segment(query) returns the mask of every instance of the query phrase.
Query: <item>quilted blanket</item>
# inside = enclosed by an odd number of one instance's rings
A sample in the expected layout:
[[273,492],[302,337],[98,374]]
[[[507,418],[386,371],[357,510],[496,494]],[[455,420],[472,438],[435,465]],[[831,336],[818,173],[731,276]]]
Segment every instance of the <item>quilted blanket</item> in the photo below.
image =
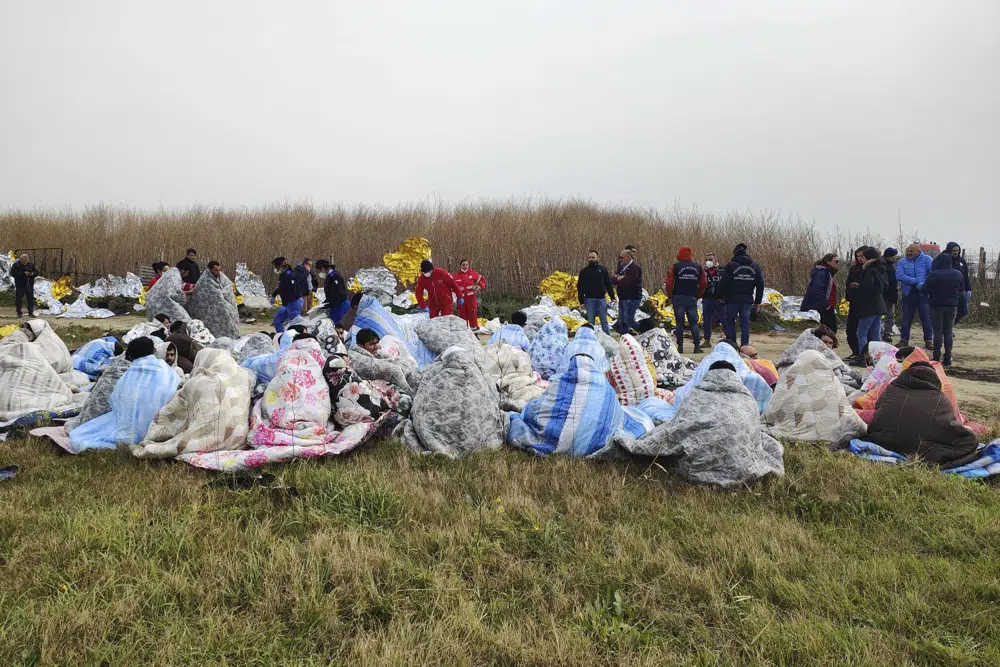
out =
[[[553,318],[541,328],[531,344],[530,351],[533,369],[544,379],[549,379],[558,372],[566,348],[569,344],[568,331],[564,322],[558,318]],[[604,363],[591,359],[591,365],[595,368]]]
[[130,362],[125,359],[124,355],[120,355],[111,359],[101,376],[87,394],[79,415],[68,420],[65,425],[67,432],[72,432],[75,428],[100,416],[109,413],[111,409],[111,396],[118,381],[130,366]]
[[41,319],[27,320],[22,326],[6,337],[0,340],[0,346],[21,343],[31,343],[37,346],[43,357],[58,375],[69,374],[73,369],[73,364],[71,356],[67,347],[47,322]]
[[492,334],[488,341],[488,345],[495,345],[501,341],[517,347],[527,352],[530,348],[530,342],[524,330],[520,325],[512,324],[504,324],[499,330]]
[[521,348],[502,341],[497,344],[491,344],[486,347],[484,358],[484,370],[499,391],[501,409],[505,411],[520,412],[528,402],[541,397],[547,385],[533,369],[528,353]]
[[807,329],[782,353],[776,365],[779,376],[794,363],[800,354],[808,350],[812,350],[820,353],[832,363],[837,377],[845,387],[845,394],[861,387],[862,378],[860,373],[846,364],[833,350],[829,348],[813,334],[811,330]]
[[201,320],[216,338],[226,337],[234,340],[240,336],[240,321],[232,281],[224,274],[220,273],[218,279],[207,270],[201,274],[194,291],[188,299],[187,307],[192,317]]
[[43,349],[34,343],[21,342],[0,345],[0,422],[10,422],[35,412],[60,414],[78,411],[87,394],[74,394],[70,386],[61,379],[43,353]]
[[656,372],[656,381],[658,386],[668,388],[680,387],[690,381],[697,368],[697,363],[679,354],[672,337],[659,327],[638,335],[637,340],[651,359]]
[[725,342],[720,342],[714,348],[698,365],[692,379],[674,392],[674,408],[679,408],[689,394],[706,375],[713,364],[718,361],[726,361],[733,365],[740,379],[754,398],[758,406],[759,413],[763,413],[772,397],[772,390],[764,379],[745,364],[739,354],[732,346]]
[[383,307],[374,296],[364,295],[359,303],[352,333],[356,334],[358,330],[365,328],[371,329],[382,339],[388,336],[394,336],[405,344],[410,354],[414,358],[421,369],[433,362],[436,355],[420,340],[415,331],[413,322],[418,322],[426,318],[398,318]]
[[[984,478],[1000,474],[1000,438],[987,445],[980,445],[978,452],[978,458],[974,461],[965,465],[943,469],[941,473],[957,475],[968,478]],[[850,441],[849,451],[856,456],[877,462],[893,464],[899,464],[907,461],[906,457],[871,442],[860,439]]]

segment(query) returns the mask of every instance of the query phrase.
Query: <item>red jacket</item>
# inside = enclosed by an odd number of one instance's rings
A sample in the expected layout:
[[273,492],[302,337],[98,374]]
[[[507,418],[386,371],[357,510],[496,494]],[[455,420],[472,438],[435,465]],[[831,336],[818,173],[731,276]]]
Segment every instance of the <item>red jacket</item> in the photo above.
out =
[[484,290],[486,286],[485,278],[472,269],[464,273],[460,271],[456,273],[452,276],[456,283],[457,283],[464,298],[475,297],[476,293],[472,288],[477,285]]
[[[449,273],[444,268],[434,268],[429,279],[422,274],[418,278],[416,285],[416,293],[417,303],[420,308],[427,308],[431,303],[439,307],[446,303],[451,304],[452,293],[458,298],[463,298],[459,286]],[[429,296],[425,300],[425,290]]]
[[[667,276],[665,282],[665,292],[668,297],[672,295],[675,279],[676,272],[681,263],[685,263],[688,265],[694,265],[691,248],[687,247],[681,247],[677,255],[678,264],[676,264],[668,270]],[[700,267],[701,271],[699,281],[697,288],[697,298],[702,298],[707,287],[707,276],[703,267]]]

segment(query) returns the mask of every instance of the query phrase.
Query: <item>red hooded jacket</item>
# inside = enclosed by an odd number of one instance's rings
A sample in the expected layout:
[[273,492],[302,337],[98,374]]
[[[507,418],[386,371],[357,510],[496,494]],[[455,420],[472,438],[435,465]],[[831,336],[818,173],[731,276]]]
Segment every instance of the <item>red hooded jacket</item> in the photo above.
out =
[[697,275],[697,292],[696,297],[701,299],[707,287],[707,277],[705,271],[701,265],[694,262],[691,248],[686,246],[680,248],[677,255],[677,262],[668,272],[665,283],[665,293],[669,296],[674,296],[674,288],[678,278],[678,275],[683,273],[689,280],[694,279]]
[[[460,287],[446,270],[442,268],[434,268],[429,278],[420,273],[416,285],[416,295],[418,306],[422,308],[427,308],[450,311],[452,307],[452,293],[458,298],[463,298]],[[425,290],[428,296],[425,300]]]

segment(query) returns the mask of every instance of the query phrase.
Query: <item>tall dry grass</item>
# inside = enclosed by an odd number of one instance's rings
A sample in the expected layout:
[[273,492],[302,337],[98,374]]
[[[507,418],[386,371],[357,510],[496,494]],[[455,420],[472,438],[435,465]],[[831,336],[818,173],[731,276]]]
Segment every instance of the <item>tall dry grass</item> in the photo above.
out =
[[444,206],[405,205],[394,208],[321,209],[305,205],[276,206],[257,209],[192,208],[181,212],[148,212],[102,206],[75,213],[45,211],[0,213],[0,238],[5,246],[21,248],[60,247],[65,251],[65,265],[82,273],[125,272],[161,259],[175,263],[189,246],[197,248],[201,260],[219,259],[226,267],[243,260],[256,272],[269,276],[269,261],[278,254],[293,258],[332,256],[343,273],[380,264],[382,255],[410,236],[424,236],[431,242],[437,264],[454,268],[464,256],[491,281],[491,293],[533,297],[540,279],[554,270],[579,271],[591,247],[600,250],[606,263],[613,265],[621,248],[630,243],[637,246],[647,288],[655,290],[662,282],[681,245],[691,246],[697,255],[710,250],[727,259],[736,243],[745,242],[768,276],[768,284],[780,289],[804,289],[810,264],[823,253],[823,238],[810,223],[772,213],[733,212],[721,215],[681,209],[662,211],[629,207],[602,207],[578,201],[543,203],[494,202]]

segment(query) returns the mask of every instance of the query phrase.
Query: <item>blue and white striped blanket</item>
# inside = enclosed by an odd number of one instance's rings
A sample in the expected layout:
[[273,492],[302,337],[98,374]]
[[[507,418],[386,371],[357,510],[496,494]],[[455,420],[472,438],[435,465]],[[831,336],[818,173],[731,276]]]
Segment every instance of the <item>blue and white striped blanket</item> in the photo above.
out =
[[495,345],[501,341],[505,341],[511,345],[519,348],[526,352],[529,351],[531,344],[525,333],[523,328],[519,325],[513,324],[504,324],[500,330],[492,334],[488,341],[488,345]]
[[151,355],[134,361],[115,386],[110,401],[111,411],[81,425],[70,433],[70,444],[73,452],[78,453],[90,449],[114,449],[118,444],[135,445],[142,442],[150,425],[158,412],[170,399],[178,389],[179,379],[175,371],[163,361]]
[[[953,474],[968,478],[984,478],[1000,474],[1000,438],[987,445],[980,445],[978,459],[966,465],[942,470],[943,474]],[[893,464],[898,464],[907,461],[906,457],[871,442],[853,438],[848,445],[851,453],[859,457],[878,462]]]
[[107,365],[110,359],[114,354],[114,348],[117,341],[113,336],[89,341],[72,354],[72,361],[73,369],[82,372],[92,379],[96,379]]
[[568,369],[570,360],[581,353],[593,359],[598,370],[602,372],[607,372],[610,366],[606,351],[599,341],[593,329],[580,327],[565,349],[557,372],[563,372]]
[[351,346],[355,344],[354,338],[357,332],[366,328],[374,331],[380,339],[390,335],[394,336],[403,342],[417,363],[419,368],[423,369],[435,360],[435,354],[429,349],[420,340],[412,326],[405,324],[378,302],[374,296],[366,295],[360,300],[352,333]]
[[626,432],[638,439],[654,428],[653,421],[640,410],[621,406],[613,389],[603,373],[598,370],[593,359],[588,356],[579,355],[572,358],[566,371],[553,377],[549,386],[541,397],[528,403],[521,413],[512,413],[507,441],[513,446],[542,455],[557,453],[583,457],[598,453],[607,446],[612,436]]
[[712,364],[718,361],[726,361],[732,364],[743,384],[753,396],[761,414],[765,411],[773,392],[764,379],[745,364],[737,351],[729,343],[721,342],[716,345],[711,353],[705,356],[698,366],[692,379],[687,383],[675,391],[673,407],[678,409],[689,392],[704,378]]

